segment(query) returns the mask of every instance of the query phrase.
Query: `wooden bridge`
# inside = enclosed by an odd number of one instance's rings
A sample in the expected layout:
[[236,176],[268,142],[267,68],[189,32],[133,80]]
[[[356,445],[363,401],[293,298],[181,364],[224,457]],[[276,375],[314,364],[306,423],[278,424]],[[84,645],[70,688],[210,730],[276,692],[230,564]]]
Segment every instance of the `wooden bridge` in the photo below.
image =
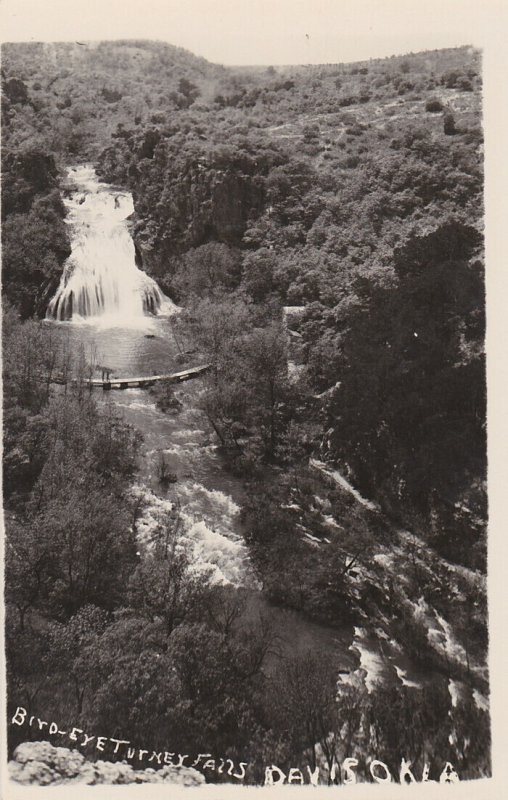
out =
[[[205,364],[179,372],[170,374],[135,377],[125,377],[119,378],[109,377],[106,379],[85,379],[83,383],[91,387],[101,388],[104,390],[133,388],[146,388],[160,382],[175,383],[180,383],[197,377],[210,370],[211,364]],[[66,383],[67,381],[56,378],[51,382],[60,383]],[[76,379],[69,381],[75,383]]]
[[180,383],[202,375],[210,369],[211,364],[206,364],[199,366],[190,368],[181,372],[163,375],[157,375],[138,377],[117,378],[111,377],[107,380],[97,379],[89,379],[84,382],[93,387],[100,387],[104,390],[135,388],[146,388],[160,382],[175,383]]

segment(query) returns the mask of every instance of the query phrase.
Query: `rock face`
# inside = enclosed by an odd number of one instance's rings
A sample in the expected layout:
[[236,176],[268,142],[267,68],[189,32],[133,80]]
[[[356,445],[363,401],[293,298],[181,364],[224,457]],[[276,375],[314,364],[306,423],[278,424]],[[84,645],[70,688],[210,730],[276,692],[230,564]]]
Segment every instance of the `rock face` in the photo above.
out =
[[97,173],[107,181],[130,187],[133,195],[135,211],[130,220],[130,231],[135,243],[137,257],[144,270],[158,280],[172,276],[172,259],[189,250],[210,242],[219,242],[240,248],[245,230],[263,214],[267,200],[266,181],[272,167],[286,162],[278,151],[251,153],[239,144],[205,146],[201,142],[178,146],[169,135],[150,130],[139,142],[132,135],[128,141],[120,141],[103,152],[97,166]]
[[204,776],[194,769],[187,767],[167,766],[157,769],[134,770],[131,765],[124,762],[115,763],[100,760],[95,762],[87,761],[80,752],[63,747],[56,747],[45,741],[39,742],[26,742],[19,745],[14,752],[14,758],[8,765],[10,779],[24,785],[31,784],[43,786],[53,784],[81,783],[90,785],[101,784],[156,783],[178,784],[184,786],[196,786],[205,783]]
[[[131,230],[144,269],[159,279],[166,271],[168,262],[173,256],[211,241],[223,242],[233,246],[239,246],[250,218],[255,218],[262,212],[264,201],[263,182],[247,172],[244,164],[234,163],[220,168],[215,164],[193,163],[190,159],[178,170],[174,165],[160,176],[153,176],[152,171],[145,174],[140,172],[137,185],[133,190],[136,211]],[[159,183],[156,203],[152,184],[156,179]]]

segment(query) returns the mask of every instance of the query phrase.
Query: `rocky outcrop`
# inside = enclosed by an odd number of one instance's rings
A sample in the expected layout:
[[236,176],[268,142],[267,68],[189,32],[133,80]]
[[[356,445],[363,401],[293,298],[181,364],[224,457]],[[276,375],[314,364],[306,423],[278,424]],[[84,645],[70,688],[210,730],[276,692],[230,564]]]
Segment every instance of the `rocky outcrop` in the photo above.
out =
[[187,767],[165,766],[158,770],[148,768],[144,770],[134,770],[131,765],[124,762],[115,763],[100,760],[95,762],[88,761],[80,752],[63,747],[57,747],[45,741],[22,743],[16,748],[13,759],[8,766],[10,779],[24,785],[32,784],[42,786],[74,783],[91,785],[100,784],[159,783],[195,786],[205,783],[204,776],[194,769]]
[[169,288],[175,263],[182,254],[209,242],[220,242],[235,248],[244,246],[243,238],[246,231],[264,212],[267,204],[267,178],[274,166],[286,163],[287,158],[277,150],[261,144],[257,149],[242,142],[231,142],[226,145],[193,139],[189,142],[176,135],[154,129],[139,135],[125,133],[125,137],[117,135],[115,145],[103,151],[97,165],[97,171],[101,178],[132,190],[135,212],[130,219],[130,230],[135,243],[138,265]]
[[158,278],[162,277],[171,258],[190,249],[211,241],[223,242],[233,246],[239,246],[250,219],[258,217],[264,207],[264,183],[262,177],[250,174],[238,164],[233,163],[224,167],[203,161],[190,159],[178,169],[174,166],[163,174],[162,178],[155,178],[159,184],[156,197],[153,188],[153,169],[140,170],[137,184],[132,188],[136,210],[131,230],[138,253],[141,257],[144,269]]

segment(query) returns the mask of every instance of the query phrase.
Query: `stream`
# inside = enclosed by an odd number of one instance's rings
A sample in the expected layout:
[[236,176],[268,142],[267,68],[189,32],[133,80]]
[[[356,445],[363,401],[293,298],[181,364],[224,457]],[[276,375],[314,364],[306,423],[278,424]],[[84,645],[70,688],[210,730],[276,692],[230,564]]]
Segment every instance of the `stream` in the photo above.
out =
[[[209,572],[214,581],[233,584],[245,594],[248,618],[260,615],[269,619],[278,643],[279,657],[311,649],[335,653],[338,669],[349,671],[359,667],[358,653],[351,650],[353,631],[332,629],[312,622],[296,612],[273,606],[261,593],[243,536],[239,509],[246,492],[241,480],[228,473],[222,463],[215,435],[198,404],[203,382],[197,379],[178,385],[175,394],[183,407],[176,413],[164,413],[157,408],[152,394],[148,390],[134,388],[108,392],[95,390],[98,403],[113,403],[124,419],[142,434],[138,472],[131,492],[143,500],[142,511],[136,525],[140,547],[147,546],[159,519],[177,503],[182,522],[183,538],[195,569]],[[71,349],[83,346],[86,355],[98,364],[109,366],[114,377],[166,374],[183,368],[177,361],[178,350],[171,331],[170,317],[178,310],[162,293],[157,284],[137,267],[127,219],[133,210],[131,194],[99,182],[92,166],[69,167],[66,203],[73,252],[65,265],[60,285],[48,308],[46,324],[64,338]],[[159,482],[157,467],[162,454],[176,481],[165,487]]]

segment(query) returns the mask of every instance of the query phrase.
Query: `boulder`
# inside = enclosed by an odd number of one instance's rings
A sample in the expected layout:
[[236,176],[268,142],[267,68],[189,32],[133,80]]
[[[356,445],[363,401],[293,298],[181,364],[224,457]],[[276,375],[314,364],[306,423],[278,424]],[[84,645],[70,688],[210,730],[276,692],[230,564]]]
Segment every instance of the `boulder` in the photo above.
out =
[[132,766],[126,762],[88,761],[80,752],[63,747],[57,747],[45,741],[38,742],[25,742],[18,745],[8,766],[10,779],[24,785],[32,784],[37,785],[80,783],[91,785],[100,784],[160,783],[178,784],[185,786],[196,786],[205,783],[204,776],[195,769],[188,767],[165,766],[158,770],[149,768],[142,770],[134,770]]

